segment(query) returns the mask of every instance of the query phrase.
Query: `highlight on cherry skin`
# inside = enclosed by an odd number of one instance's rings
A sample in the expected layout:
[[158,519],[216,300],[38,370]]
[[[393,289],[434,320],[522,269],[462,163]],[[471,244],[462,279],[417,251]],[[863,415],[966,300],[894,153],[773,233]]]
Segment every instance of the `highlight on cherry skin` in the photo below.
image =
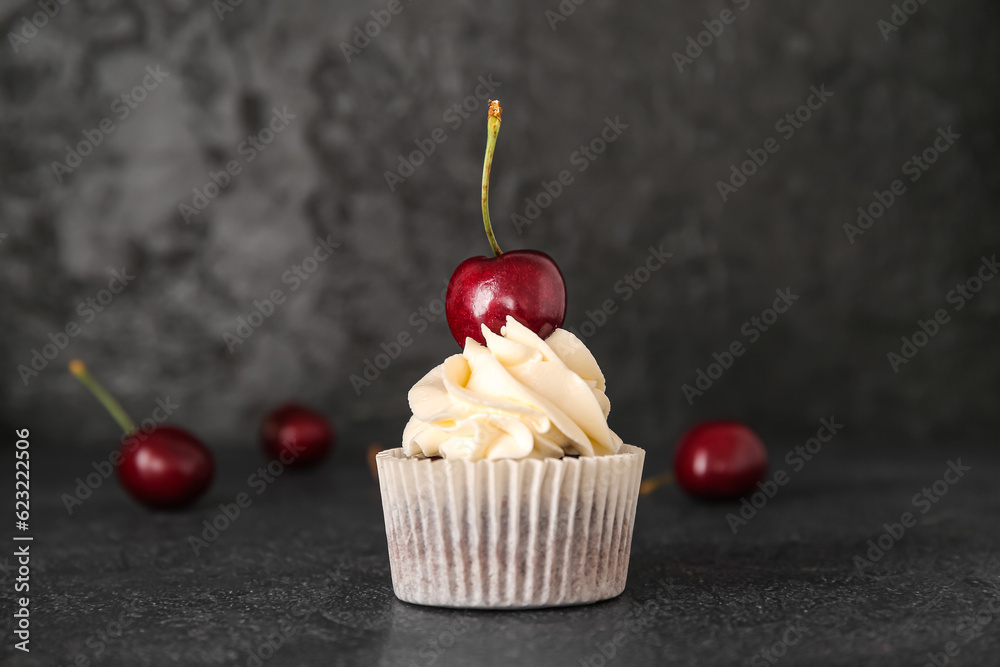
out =
[[264,453],[270,459],[276,460],[290,467],[306,467],[316,465],[323,461],[335,447],[336,434],[332,425],[324,416],[313,410],[297,404],[289,403],[279,407],[266,416],[261,428],[261,442]]
[[491,167],[501,120],[501,108],[498,101],[492,100],[489,105],[487,141],[482,180],[482,217],[488,240],[493,251],[493,257],[480,256],[467,259],[458,266],[450,279],[445,298],[446,316],[451,332],[460,347],[464,347],[467,337],[485,345],[480,325],[484,324],[498,335],[509,314],[544,339],[563,324],[566,311],[566,289],[564,277],[553,258],[540,251],[527,249],[502,252],[497,242],[490,222],[488,198]]
[[682,437],[675,453],[674,464],[674,475],[679,486],[690,495],[703,498],[724,500],[738,498],[753,490],[756,484],[764,478],[768,465],[767,451],[758,435],[744,424],[731,421],[708,421],[695,426]]
[[169,425],[157,425],[149,429],[139,430],[118,402],[89,372],[81,360],[72,360],[69,365],[70,372],[97,398],[124,431],[118,458],[117,476],[122,487],[139,503],[155,509],[175,509],[191,504],[207,491],[214,477],[215,461],[211,451],[191,433],[178,427]]

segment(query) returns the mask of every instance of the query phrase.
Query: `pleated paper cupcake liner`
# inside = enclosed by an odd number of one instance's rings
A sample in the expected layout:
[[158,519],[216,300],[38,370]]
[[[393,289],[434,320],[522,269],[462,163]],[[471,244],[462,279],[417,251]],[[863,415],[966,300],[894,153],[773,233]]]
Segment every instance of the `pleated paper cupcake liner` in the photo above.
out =
[[401,600],[424,605],[473,608],[521,608],[584,604],[617,596],[624,590],[644,455],[640,448],[624,444],[619,454],[601,457],[567,457],[560,459],[478,461],[406,458],[401,448],[380,452],[377,461],[394,591]]

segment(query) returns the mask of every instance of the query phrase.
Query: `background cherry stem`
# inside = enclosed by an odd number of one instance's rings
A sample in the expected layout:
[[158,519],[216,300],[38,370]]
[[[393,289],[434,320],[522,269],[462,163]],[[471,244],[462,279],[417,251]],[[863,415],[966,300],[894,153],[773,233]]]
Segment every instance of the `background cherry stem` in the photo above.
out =
[[127,435],[137,431],[135,424],[121,406],[107,390],[91,375],[82,361],[78,360],[72,360],[69,365],[70,372],[96,397]]
[[674,476],[671,470],[641,481],[640,488],[640,494],[647,494],[652,492],[662,486],[670,484],[674,481]]
[[493,232],[490,219],[488,203],[489,181],[495,147],[501,121],[501,108],[499,102],[491,99],[489,107],[487,141],[482,180],[482,209],[484,225],[489,242],[495,256],[500,256],[502,252],[498,245]]

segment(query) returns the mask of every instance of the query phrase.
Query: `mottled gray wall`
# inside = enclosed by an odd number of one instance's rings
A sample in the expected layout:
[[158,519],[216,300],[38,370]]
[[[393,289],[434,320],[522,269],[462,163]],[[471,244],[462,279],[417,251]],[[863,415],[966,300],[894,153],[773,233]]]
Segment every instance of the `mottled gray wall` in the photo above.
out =
[[[958,313],[945,295],[999,249],[997,142],[1000,10],[994,2],[930,0],[885,40],[876,22],[891,17],[890,2],[619,2],[588,0],[551,29],[552,2],[405,2],[377,37],[347,63],[341,44],[387,2],[245,1],[220,19],[211,3],[71,0],[26,42],[9,38],[38,7],[32,2],[6,3],[0,15],[5,41],[0,50],[0,284],[5,420],[30,426],[60,448],[111,440],[115,427],[63,370],[71,356],[84,357],[138,419],[149,414],[159,396],[181,404],[173,417],[215,445],[248,445],[263,409],[291,396],[328,411],[345,434],[341,446],[357,454],[370,440],[394,444],[408,414],[405,390],[428,369],[457,349],[442,318],[421,331],[410,314],[432,305],[454,267],[467,256],[489,252],[479,219],[478,188],[486,123],[482,106],[466,121],[447,111],[477,90],[478,78],[492,76],[505,111],[493,179],[493,215],[502,247],[537,247],[558,259],[569,285],[569,326],[609,298],[618,309],[588,342],[607,374],[615,429],[663,462],[679,430],[699,419],[725,415],[748,420],[767,436],[805,439],[831,413],[846,424],[852,437],[881,442],[991,438],[997,429],[999,281],[993,281]],[[801,298],[690,407],[680,388],[734,341],[750,342],[740,329],[787,287]],[[885,356],[939,307],[952,318],[914,359],[894,373]],[[850,244],[842,226],[898,177],[908,189],[876,224]],[[359,397],[348,378],[404,330],[416,340]],[[231,355],[222,335],[276,288],[288,299]],[[64,351],[25,386],[17,368],[71,320],[82,327]],[[723,203],[716,183],[771,136],[781,148]],[[534,223],[518,232],[510,218],[565,168],[575,179]],[[383,174],[438,127],[446,141],[392,193]],[[178,207],[232,159],[242,170],[199,214],[186,222]],[[673,257],[627,302],[614,285],[660,243]],[[961,136],[916,183],[901,172],[904,163],[950,125]],[[673,56],[726,8],[734,22],[680,73]],[[834,94],[789,139],[774,125],[822,85]],[[68,175],[52,168],[105,117],[115,129]],[[599,135],[608,116],[629,126],[583,173],[573,152]],[[136,276],[90,323],[77,305],[108,285],[112,267]],[[295,117],[251,163],[239,145],[285,107]],[[341,244],[297,290],[284,273],[313,251],[317,236]],[[156,66],[169,74],[126,116],[120,100]]]

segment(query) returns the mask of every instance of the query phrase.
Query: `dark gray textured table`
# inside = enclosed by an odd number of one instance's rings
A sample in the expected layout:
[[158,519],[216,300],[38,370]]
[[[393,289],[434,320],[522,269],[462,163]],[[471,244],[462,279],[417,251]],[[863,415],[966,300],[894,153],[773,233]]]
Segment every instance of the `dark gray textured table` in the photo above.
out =
[[[988,447],[953,447],[881,454],[845,439],[829,445],[798,472],[782,459],[797,443],[770,447],[774,469],[785,469],[791,480],[734,536],[725,516],[739,505],[696,503],[671,486],[640,499],[627,589],[618,599],[585,607],[519,612],[449,611],[400,603],[392,594],[378,489],[367,469],[332,462],[317,471],[282,473],[271,482],[247,481],[262,462],[252,450],[224,455],[212,491],[193,510],[153,514],[129,502],[112,478],[68,516],[61,499],[102,455],[76,452],[55,457],[40,451],[33,457],[31,654],[13,651],[9,609],[13,586],[10,550],[3,549],[4,665],[511,665],[855,665],[924,664],[951,649],[950,665],[991,665],[1000,660],[1000,559],[995,554],[1000,520],[999,454]],[[195,555],[190,538],[243,491],[253,503]],[[916,519],[880,558],[858,570],[857,559],[906,511]],[[935,503],[913,497],[929,488],[957,461],[968,467]]]

